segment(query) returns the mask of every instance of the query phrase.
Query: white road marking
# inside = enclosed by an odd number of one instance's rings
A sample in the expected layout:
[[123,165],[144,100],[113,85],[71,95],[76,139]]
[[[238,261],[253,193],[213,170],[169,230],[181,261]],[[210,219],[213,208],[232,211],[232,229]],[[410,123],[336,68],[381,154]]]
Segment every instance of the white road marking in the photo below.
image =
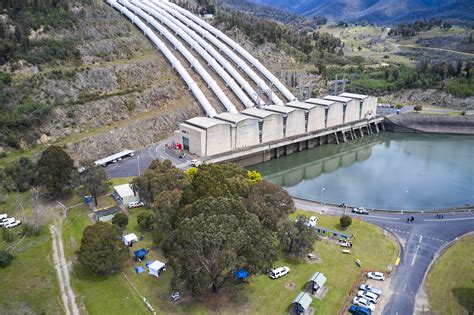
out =
[[460,218],[444,219],[427,219],[422,221],[428,222],[432,222],[437,221],[435,222],[451,221],[455,221],[470,220],[474,220],[474,217],[468,217],[464,218]]
[[424,236],[420,235],[419,243],[421,243],[423,237]]
[[414,265],[418,250],[419,250],[419,246],[417,246],[417,248],[411,264],[413,266]]
[[404,287],[403,291],[406,291],[407,286],[407,282]]

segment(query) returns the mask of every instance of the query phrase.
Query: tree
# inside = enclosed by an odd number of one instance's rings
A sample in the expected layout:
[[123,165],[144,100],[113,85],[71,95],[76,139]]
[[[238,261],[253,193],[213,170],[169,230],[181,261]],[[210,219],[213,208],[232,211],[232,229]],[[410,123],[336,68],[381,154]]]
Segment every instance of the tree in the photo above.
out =
[[33,232],[38,235],[40,232],[41,227],[44,225],[45,219],[46,210],[42,203],[41,202],[41,196],[40,192],[38,188],[33,188],[31,191],[30,197],[30,201],[32,208],[32,215],[31,219],[29,223],[33,229]]
[[14,257],[12,254],[5,250],[0,250],[0,268],[4,268],[8,267],[11,263]]
[[202,296],[209,287],[215,294],[228,281],[232,280],[234,271],[244,266],[250,273],[263,272],[271,267],[277,256],[273,237],[263,229],[256,215],[249,213],[238,199],[208,197],[196,201],[189,210],[184,213],[172,237],[169,241],[171,245],[167,255],[178,277],[186,281],[195,295]]
[[395,69],[392,70],[392,76],[395,82],[396,81],[398,80],[400,75],[399,70],[395,68]]
[[414,109],[415,112],[418,112],[422,110],[422,106],[420,105],[415,105],[413,109]]
[[314,249],[314,244],[317,239],[317,234],[314,228],[308,227],[308,221],[305,217],[301,217],[295,222],[289,221],[287,220],[282,223],[279,230],[279,234],[280,242],[283,248],[288,254],[293,255],[298,259],[302,259],[304,256],[306,254]]
[[119,212],[112,218],[112,224],[113,224],[123,229],[127,226],[129,222],[129,218],[128,217],[125,213]]
[[351,217],[347,215],[343,215],[340,219],[340,223],[341,227],[345,229],[351,225],[352,223],[352,219]]
[[153,229],[153,226],[156,220],[155,217],[154,213],[150,211],[144,211],[137,216],[137,223],[141,229],[145,230],[149,230]]
[[256,171],[248,171],[247,175],[248,179],[251,183],[257,183],[262,181],[262,177],[260,173]]
[[24,192],[30,189],[34,179],[36,178],[36,171],[34,163],[27,157],[20,157],[20,159],[5,168],[3,176],[3,182],[4,188],[8,191]]
[[70,157],[62,148],[52,145],[42,152],[41,156],[37,164],[37,170],[38,174],[37,176],[36,185],[44,187],[49,195],[53,196],[57,196],[65,192],[66,189],[71,188],[72,179],[75,169],[73,160]]
[[80,248],[78,252],[78,261],[83,265],[91,269],[96,273],[102,275],[111,274],[120,270],[129,257],[129,250],[124,244],[121,239],[122,231],[119,227],[102,222],[98,222],[93,225],[87,226],[84,230]]
[[385,69],[384,74],[384,79],[387,80],[389,79],[390,75],[390,71],[387,69]]
[[88,162],[83,165],[84,170],[80,173],[79,177],[80,183],[84,191],[84,194],[89,194],[94,198],[95,206],[98,206],[97,198],[101,195],[107,192],[109,187],[109,179],[106,172],[104,168],[100,166],[94,164],[94,162]]

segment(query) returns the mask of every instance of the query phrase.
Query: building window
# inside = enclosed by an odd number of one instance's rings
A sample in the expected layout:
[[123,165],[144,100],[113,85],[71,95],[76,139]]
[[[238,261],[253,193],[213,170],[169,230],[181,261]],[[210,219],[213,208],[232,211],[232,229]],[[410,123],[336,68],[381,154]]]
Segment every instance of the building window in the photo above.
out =
[[359,116],[359,120],[362,119],[362,115],[363,101],[360,101],[360,105]]
[[283,137],[286,137],[287,119],[287,117],[283,117]]
[[258,122],[259,134],[259,143],[262,143],[263,133],[263,120]]
[[327,106],[325,109],[325,128],[327,127],[328,115],[329,108]]
[[345,123],[346,119],[345,120],[346,114],[347,104],[343,104],[343,123]]
[[309,111],[305,111],[305,132],[309,131],[308,130],[308,123],[309,115]]

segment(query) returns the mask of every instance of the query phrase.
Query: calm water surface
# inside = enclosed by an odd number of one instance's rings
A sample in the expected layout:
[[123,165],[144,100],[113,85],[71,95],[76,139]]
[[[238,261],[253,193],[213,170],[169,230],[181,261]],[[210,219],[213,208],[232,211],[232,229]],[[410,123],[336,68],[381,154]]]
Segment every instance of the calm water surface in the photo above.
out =
[[338,145],[327,145],[276,159],[249,167],[262,173],[265,179],[287,189],[291,195],[314,200],[338,204],[343,203],[355,206],[363,206],[368,208],[413,210],[436,209],[474,204],[474,136],[462,136],[431,134],[401,134],[384,132]]

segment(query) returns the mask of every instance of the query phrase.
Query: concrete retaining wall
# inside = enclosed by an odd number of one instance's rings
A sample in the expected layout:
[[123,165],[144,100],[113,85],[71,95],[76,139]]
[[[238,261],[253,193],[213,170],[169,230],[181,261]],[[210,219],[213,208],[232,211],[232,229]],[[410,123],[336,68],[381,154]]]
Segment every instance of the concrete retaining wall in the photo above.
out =
[[396,115],[386,117],[384,124],[387,131],[398,132],[411,132],[441,133],[464,134],[474,134],[474,116],[459,116],[437,115],[428,115],[412,113]]

